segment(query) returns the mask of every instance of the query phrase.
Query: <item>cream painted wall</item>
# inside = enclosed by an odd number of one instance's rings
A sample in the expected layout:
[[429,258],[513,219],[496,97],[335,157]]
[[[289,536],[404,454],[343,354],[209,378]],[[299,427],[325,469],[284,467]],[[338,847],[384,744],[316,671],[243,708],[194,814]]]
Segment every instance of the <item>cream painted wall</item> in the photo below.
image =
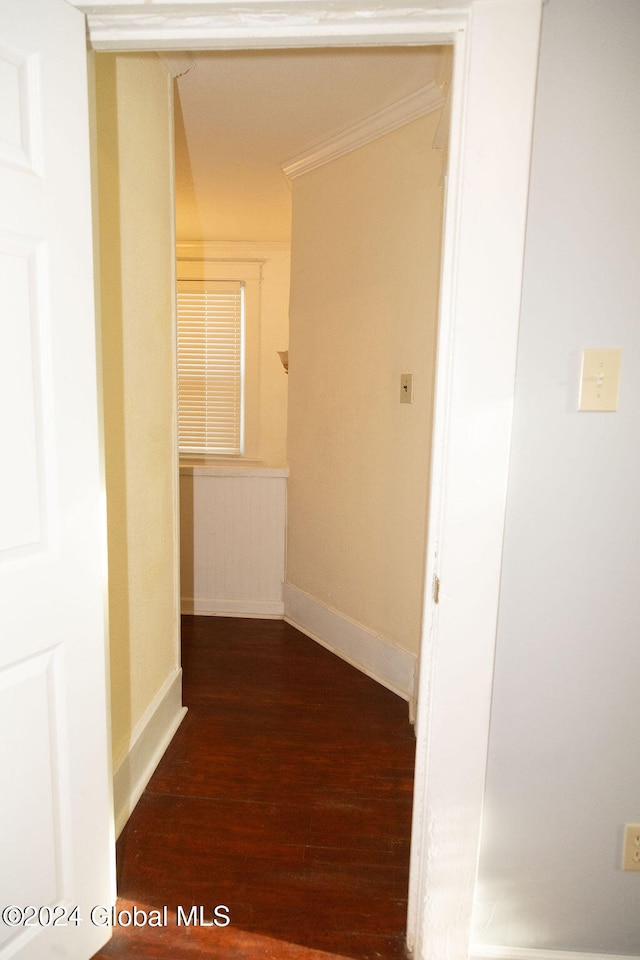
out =
[[260,459],[265,466],[284,466],[288,463],[287,442],[288,391],[288,376],[277,353],[288,349],[289,333],[290,243],[256,245],[265,259],[261,292],[260,339],[261,344],[260,381],[260,428],[259,441]]
[[98,169],[101,310],[109,562],[109,596],[113,766],[128,753],[137,726],[179,664],[179,609],[177,566],[177,463],[175,442],[174,287],[172,80],[156,55],[96,55],[95,59]]
[[[409,652],[419,651],[430,444],[442,210],[441,154],[431,148],[439,116],[433,113],[294,181],[290,323],[289,482],[287,582]],[[400,405],[400,373],[413,372],[415,397],[413,405]]]

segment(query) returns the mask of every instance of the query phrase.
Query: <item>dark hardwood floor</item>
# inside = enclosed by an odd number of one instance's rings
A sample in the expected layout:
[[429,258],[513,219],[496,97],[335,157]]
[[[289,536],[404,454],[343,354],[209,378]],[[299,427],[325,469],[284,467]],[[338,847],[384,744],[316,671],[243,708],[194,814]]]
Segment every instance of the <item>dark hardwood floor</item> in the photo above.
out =
[[[111,941],[97,958],[184,958],[328,960],[327,954],[364,960],[399,960],[404,957],[414,745],[406,703],[282,621],[189,617],[183,619],[184,702],[190,709],[122,834],[117,846],[119,908],[159,909],[167,905],[168,926],[116,927]],[[193,905],[202,906],[210,926],[176,925],[176,907],[181,906],[186,916]],[[212,914],[217,905],[228,907],[228,926],[224,909]]]

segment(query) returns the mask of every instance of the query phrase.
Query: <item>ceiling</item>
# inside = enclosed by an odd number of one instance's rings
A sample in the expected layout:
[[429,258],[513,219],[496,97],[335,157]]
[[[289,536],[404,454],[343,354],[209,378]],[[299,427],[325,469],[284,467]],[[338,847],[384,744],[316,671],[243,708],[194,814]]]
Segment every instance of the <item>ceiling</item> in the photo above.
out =
[[446,66],[441,47],[406,47],[374,48],[205,52],[170,58],[173,72],[185,71],[176,80],[176,224],[178,240],[286,240],[290,239],[291,189],[281,169],[281,164],[429,83],[442,80]]

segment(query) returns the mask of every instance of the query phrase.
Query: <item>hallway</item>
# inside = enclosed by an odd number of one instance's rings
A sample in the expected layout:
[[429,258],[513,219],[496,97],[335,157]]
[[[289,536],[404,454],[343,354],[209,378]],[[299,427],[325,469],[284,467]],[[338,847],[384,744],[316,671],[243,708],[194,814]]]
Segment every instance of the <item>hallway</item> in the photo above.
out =
[[[282,621],[189,617],[183,619],[184,703],[190,710],[118,841],[118,910],[135,905],[148,911],[167,907],[167,926],[116,927],[113,939],[96,958],[189,958],[319,960],[328,954],[365,960],[401,960],[404,956],[414,744],[406,703]],[[202,905],[207,926],[184,925],[192,905]],[[177,907],[182,906],[182,925],[175,926]]]

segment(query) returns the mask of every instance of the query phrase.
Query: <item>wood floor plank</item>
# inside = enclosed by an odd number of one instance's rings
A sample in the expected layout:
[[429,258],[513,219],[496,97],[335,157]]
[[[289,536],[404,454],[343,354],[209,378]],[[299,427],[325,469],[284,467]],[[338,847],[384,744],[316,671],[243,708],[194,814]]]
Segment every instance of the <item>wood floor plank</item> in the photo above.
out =
[[414,745],[406,703],[283,622],[187,616],[183,623],[183,699],[189,711],[117,843],[119,904],[144,904],[153,909],[228,906],[231,922],[226,928],[116,928],[112,940],[96,957],[187,960],[197,956],[238,960],[278,957],[282,960],[399,960],[404,957]]
[[[225,928],[192,926],[177,927],[175,914],[169,913],[167,927],[149,927],[145,934],[141,934],[143,927],[117,927],[117,934],[95,957],[104,960],[169,960],[196,960],[203,957],[212,960],[345,960],[338,955],[308,948],[301,945],[250,933],[229,926]],[[118,904],[118,913],[122,915],[145,907],[120,897]]]

